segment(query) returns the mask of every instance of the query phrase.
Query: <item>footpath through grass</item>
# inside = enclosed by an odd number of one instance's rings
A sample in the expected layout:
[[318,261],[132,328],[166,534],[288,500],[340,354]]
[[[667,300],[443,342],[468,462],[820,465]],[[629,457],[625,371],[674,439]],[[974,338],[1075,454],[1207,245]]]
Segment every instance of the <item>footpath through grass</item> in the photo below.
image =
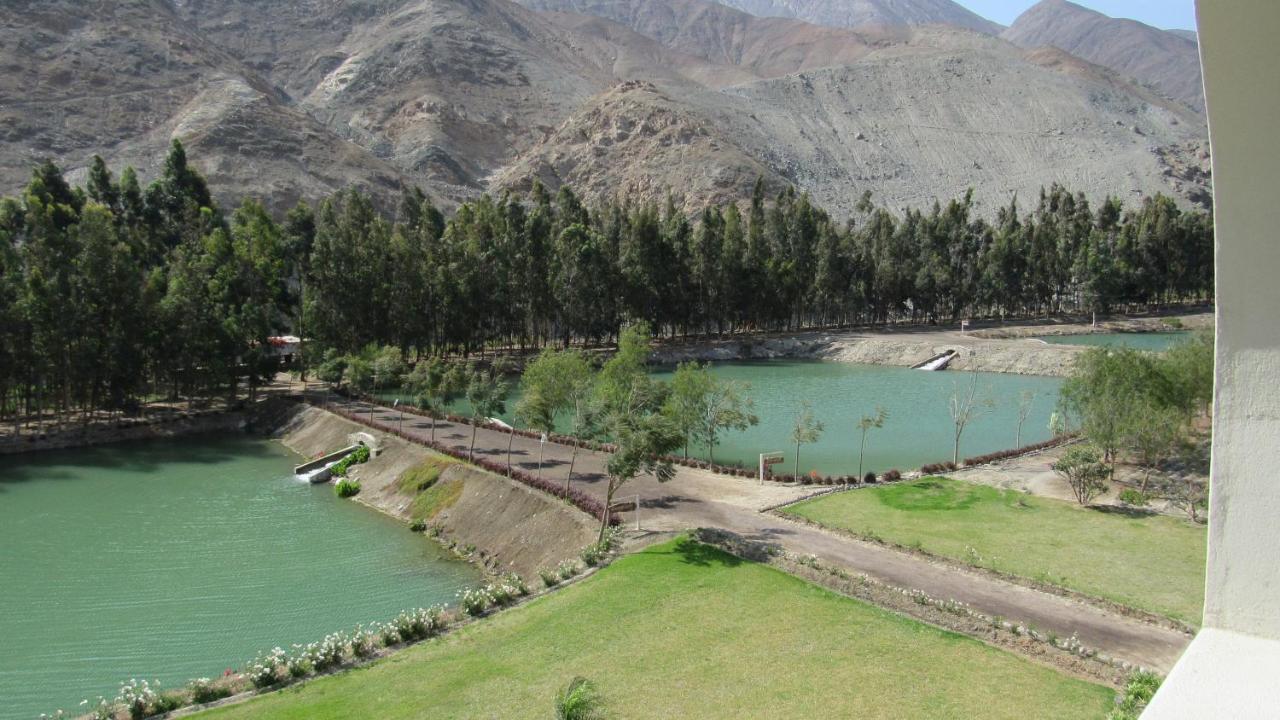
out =
[[1112,690],[1066,676],[962,636],[948,633],[832,593],[768,567],[740,561],[711,548],[681,538],[621,559],[594,577],[453,634],[415,646],[368,667],[324,678],[243,704],[201,714],[202,718],[344,719],[349,718],[552,718],[554,693],[577,674],[595,680],[607,701],[609,718],[915,718],[1102,718],[1114,700]]
[[844,529],[1030,579],[1042,581],[1199,625],[1202,612],[1207,537],[1205,528],[1177,518],[1154,515],[1133,516],[1114,510],[1087,509],[1065,502],[946,478],[928,477],[911,482],[829,495],[787,508],[787,512],[830,527]]

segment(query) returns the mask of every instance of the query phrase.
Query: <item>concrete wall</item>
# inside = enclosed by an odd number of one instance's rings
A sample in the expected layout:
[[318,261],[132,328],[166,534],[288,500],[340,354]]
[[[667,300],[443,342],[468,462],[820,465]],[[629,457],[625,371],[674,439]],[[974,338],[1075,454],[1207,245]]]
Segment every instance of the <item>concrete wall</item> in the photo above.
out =
[[1280,315],[1280,124],[1280,3],[1275,0],[1199,0],[1199,29],[1209,114],[1215,196],[1217,299],[1217,339],[1208,570],[1204,626],[1280,640],[1280,475]]

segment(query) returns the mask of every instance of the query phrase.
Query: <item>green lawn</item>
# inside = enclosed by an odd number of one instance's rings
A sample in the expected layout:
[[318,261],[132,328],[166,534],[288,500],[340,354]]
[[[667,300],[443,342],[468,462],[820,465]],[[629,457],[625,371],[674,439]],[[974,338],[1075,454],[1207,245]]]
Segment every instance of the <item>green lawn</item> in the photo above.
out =
[[790,507],[786,511],[827,526],[877,536],[889,542],[918,547],[943,556],[1050,583],[1199,625],[1202,612],[1206,551],[1206,529],[1178,518],[1159,516],[1133,517],[967,482],[934,477],[901,484],[830,495]]
[[373,665],[201,715],[205,718],[342,718],[553,718],[553,693],[577,674],[594,679],[607,699],[610,718],[914,718],[1102,718],[1115,696],[1108,688],[1073,679],[965,637],[948,633],[837,595],[766,566],[743,562],[702,545],[679,539],[621,559],[590,579],[452,634],[409,648]]

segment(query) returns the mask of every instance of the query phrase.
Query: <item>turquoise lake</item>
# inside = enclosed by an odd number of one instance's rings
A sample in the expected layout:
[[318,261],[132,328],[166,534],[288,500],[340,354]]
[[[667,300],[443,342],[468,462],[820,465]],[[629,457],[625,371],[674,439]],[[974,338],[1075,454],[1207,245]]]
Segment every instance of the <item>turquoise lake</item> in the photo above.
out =
[[329,632],[391,618],[403,609],[453,601],[458,590],[479,581],[478,573],[405,525],[363,506],[335,498],[331,485],[309,485],[291,476],[299,457],[275,442],[235,435],[123,444],[7,457],[0,485],[0,634],[0,718],[29,720],[59,707],[74,712],[81,700],[114,695],[120,682],[133,677],[160,681],[163,688],[175,688],[196,677],[211,677],[241,666],[260,650],[317,640]]

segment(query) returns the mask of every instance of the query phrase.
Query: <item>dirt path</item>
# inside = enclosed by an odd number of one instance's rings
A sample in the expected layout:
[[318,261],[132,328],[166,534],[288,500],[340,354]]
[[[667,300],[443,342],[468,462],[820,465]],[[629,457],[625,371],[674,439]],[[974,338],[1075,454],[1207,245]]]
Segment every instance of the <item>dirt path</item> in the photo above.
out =
[[[681,530],[702,527],[726,529],[755,540],[775,542],[793,553],[808,554],[895,586],[920,590],[936,598],[960,600],[979,612],[1017,622],[1065,637],[1076,635],[1082,643],[1137,665],[1167,672],[1191,640],[1187,635],[1100,609],[1084,603],[947,566],[910,554],[841,536],[760,511],[813,493],[813,488],[770,485],[679,467],[676,479],[664,485],[649,477],[638,478],[622,488],[615,500],[640,499],[640,524],[647,530]],[[603,498],[605,490],[605,455],[581,450],[576,463],[574,484]],[[379,406],[373,409],[374,421],[425,440],[430,436],[431,420]],[[505,463],[508,434],[480,428],[476,436],[476,455]],[[542,471],[546,476],[565,477],[572,448],[547,442]],[[539,442],[517,436],[513,443],[512,463],[532,472],[538,468]],[[471,426],[440,422],[435,433],[437,441],[465,450],[471,441]],[[345,407],[368,417],[369,405],[349,402]],[[625,524],[635,523],[634,512],[622,515]]]

